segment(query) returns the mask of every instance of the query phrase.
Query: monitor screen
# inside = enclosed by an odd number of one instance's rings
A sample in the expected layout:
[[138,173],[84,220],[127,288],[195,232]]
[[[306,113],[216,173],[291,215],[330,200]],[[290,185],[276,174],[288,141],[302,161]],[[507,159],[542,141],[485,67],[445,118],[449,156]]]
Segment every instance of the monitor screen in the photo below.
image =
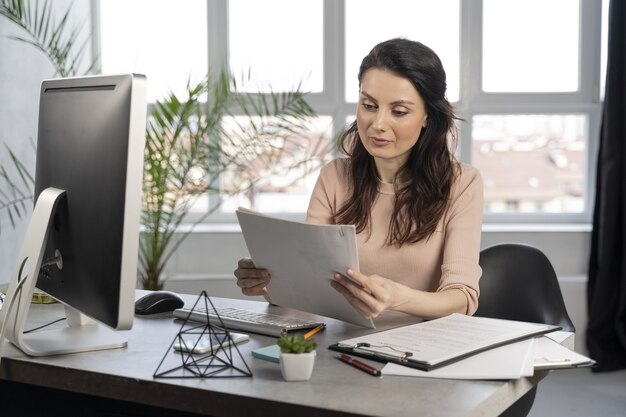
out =
[[[144,75],[129,74],[110,76],[91,76],[45,80],[41,87],[35,182],[35,205],[7,292],[7,299],[0,313],[0,330],[16,345],[29,355],[45,355],[120,347],[126,343],[105,326],[96,325],[90,318],[111,328],[128,329],[132,326],[136,285],[146,120],[146,79]],[[23,330],[25,319],[35,285],[64,304],[69,328],[45,330],[24,334]]]

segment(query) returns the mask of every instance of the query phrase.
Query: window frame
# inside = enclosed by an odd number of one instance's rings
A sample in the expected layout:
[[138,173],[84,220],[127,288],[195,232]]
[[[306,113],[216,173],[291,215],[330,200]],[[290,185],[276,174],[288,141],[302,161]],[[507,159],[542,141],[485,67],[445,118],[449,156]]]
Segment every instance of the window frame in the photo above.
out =
[[587,130],[584,210],[580,213],[485,213],[484,222],[488,224],[515,223],[559,224],[570,223],[587,224],[591,222],[595,190],[595,165],[601,116],[600,88],[601,0],[579,0],[580,13],[579,64],[579,91],[563,93],[490,93],[482,91],[482,0],[471,2],[461,2],[461,60],[462,64],[460,100],[455,104],[458,114],[466,121],[460,125],[460,160],[471,163],[471,144],[472,118],[477,115],[490,114],[547,114],[582,114],[587,116]]
[[[587,130],[584,211],[580,213],[485,213],[484,224],[546,224],[578,224],[585,225],[591,223],[595,190],[595,161],[597,156],[602,108],[600,87],[601,83],[602,0],[579,0],[580,13],[579,64],[579,91],[563,93],[490,93],[482,91],[482,28],[483,0],[459,1],[460,13],[459,47],[460,79],[459,101],[454,103],[457,114],[464,121],[459,124],[459,139],[457,153],[460,160],[471,164],[472,119],[475,115],[492,114],[582,114],[587,116]],[[356,103],[345,102],[345,0],[323,0],[323,92],[308,94],[308,101],[320,116],[330,115],[335,121],[332,134],[337,134],[343,127],[343,121],[354,116]],[[229,19],[228,0],[207,0],[208,70],[214,71],[225,67],[228,63],[228,25]],[[222,213],[218,210],[206,219],[205,223],[236,223],[236,218],[233,213]],[[191,213],[187,220],[191,223],[199,219],[201,215]],[[303,213],[299,216],[285,215],[302,219]],[[233,114],[242,114],[234,108]]]

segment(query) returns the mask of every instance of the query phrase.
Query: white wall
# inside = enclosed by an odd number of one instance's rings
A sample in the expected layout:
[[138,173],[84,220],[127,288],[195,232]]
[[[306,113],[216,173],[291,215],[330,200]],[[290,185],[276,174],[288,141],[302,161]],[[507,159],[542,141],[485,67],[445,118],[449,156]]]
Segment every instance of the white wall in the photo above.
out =
[[[34,176],[35,153],[31,145],[30,140],[36,143],[40,84],[43,79],[55,77],[55,71],[53,66],[42,52],[30,45],[10,39],[10,36],[27,36],[24,32],[6,18],[0,16],[0,162],[7,170],[13,166],[9,159],[8,152],[4,146],[6,143],[27,167]],[[26,226],[26,219],[19,220],[16,228],[12,227],[4,210],[0,214],[0,285],[8,283]],[[84,25],[81,34],[87,36],[91,30],[91,12],[92,2],[63,0],[50,2],[57,16],[61,17],[69,5],[73,2],[70,25]],[[91,61],[91,44],[87,44],[86,60]],[[32,201],[27,204],[32,209]]]

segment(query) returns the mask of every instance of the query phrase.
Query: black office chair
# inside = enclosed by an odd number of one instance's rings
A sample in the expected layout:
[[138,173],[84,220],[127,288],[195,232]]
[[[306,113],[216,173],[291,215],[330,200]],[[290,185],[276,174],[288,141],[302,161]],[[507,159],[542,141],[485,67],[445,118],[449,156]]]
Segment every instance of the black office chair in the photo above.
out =
[[[574,332],[574,326],[567,312],[554,269],[545,254],[534,247],[522,244],[506,243],[487,247],[481,251],[479,263],[483,271],[480,283],[480,293],[479,306],[475,316],[489,317],[557,325],[566,331]],[[537,387],[535,386],[504,412],[501,416],[511,417],[516,416],[527,416],[534,402]]]

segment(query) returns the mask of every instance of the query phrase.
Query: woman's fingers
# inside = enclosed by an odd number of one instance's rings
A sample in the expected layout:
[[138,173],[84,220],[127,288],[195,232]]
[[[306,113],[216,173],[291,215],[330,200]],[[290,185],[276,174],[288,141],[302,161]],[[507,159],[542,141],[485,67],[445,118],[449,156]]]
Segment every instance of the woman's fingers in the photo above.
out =
[[250,296],[265,295],[267,292],[265,283],[263,283],[258,285],[245,288],[242,287],[242,290],[241,290],[244,295]]
[[251,258],[247,257],[245,258],[243,258],[238,261],[238,268],[247,268],[245,269],[255,268],[255,266]]
[[362,315],[367,318],[377,317],[380,312],[376,307],[377,301],[370,293],[347,278],[338,274],[337,274],[331,284],[332,287],[344,296],[353,307]]
[[271,275],[267,269],[257,269],[250,258],[243,258],[238,261],[238,268],[233,272],[237,280],[236,284],[241,288],[243,295],[263,295],[267,293],[265,287],[270,283]]

